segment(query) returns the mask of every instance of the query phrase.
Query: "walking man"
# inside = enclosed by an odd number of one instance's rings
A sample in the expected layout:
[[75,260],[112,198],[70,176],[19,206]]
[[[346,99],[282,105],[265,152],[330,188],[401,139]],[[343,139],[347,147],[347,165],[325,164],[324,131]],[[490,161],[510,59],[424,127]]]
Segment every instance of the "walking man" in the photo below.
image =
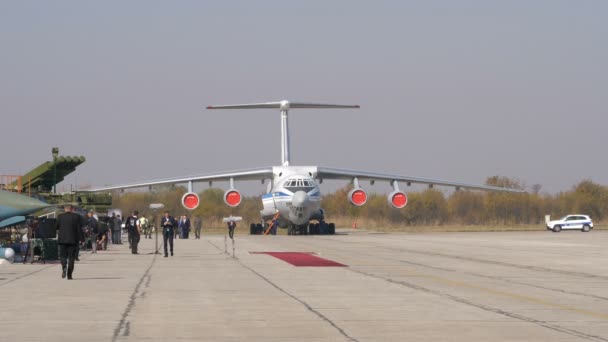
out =
[[58,241],[62,270],[62,278],[68,277],[68,281],[72,279],[74,268],[74,262],[77,256],[77,245],[84,240],[84,236],[82,233],[83,220],[81,216],[72,212],[72,206],[67,204],[64,208],[65,212],[63,214],[59,215],[56,221],[56,228],[58,231]]
[[188,232],[190,228],[190,222],[187,216],[183,215],[180,220],[178,224],[179,230],[179,238],[182,239],[187,239],[188,237]]
[[133,254],[138,254],[138,245],[140,237],[140,233],[141,233],[139,224],[138,219],[138,211],[133,211],[132,215],[126,221],[126,227],[128,231],[129,243],[132,253]]
[[189,239],[189,233],[191,229],[191,222],[188,216],[184,216],[185,220],[184,231],[184,237],[185,239]]
[[170,216],[168,211],[164,211],[164,216],[161,220],[160,226],[162,227],[163,235],[164,257],[168,257],[168,253],[167,244],[169,244],[171,255],[173,257],[173,246],[174,234],[176,223],[174,219]]
[[200,237],[202,226],[202,221],[200,217],[198,216],[196,216],[193,221],[195,230],[195,239],[200,239]]

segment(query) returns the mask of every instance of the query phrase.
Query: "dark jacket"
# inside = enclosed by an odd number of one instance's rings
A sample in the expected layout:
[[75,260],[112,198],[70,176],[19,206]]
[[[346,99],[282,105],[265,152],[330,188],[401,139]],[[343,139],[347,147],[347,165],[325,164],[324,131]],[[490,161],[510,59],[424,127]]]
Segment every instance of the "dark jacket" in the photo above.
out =
[[138,234],[137,226],[137,222],[139,218],[136,216],[131,216],[127,218],[125,222],[125,226],[130,234]]
[[164,235],[165,234],[169,234],[173,235],[174,234],[174,230],[176,223],[173,217],[165,218],[167,217],[162,217],[161,220],[161,227]]
[[59,215],[56,221],[56,229],[58,229],[58,244],[76,244],[84,240],[84,236],[82,230],[83,222],[83,218],[79,215],[75,213],[71,212],[67,212]]
[[180,229],[182,229],[185,231],[189,231],[191,226],[190,219],[188,218],[184,219],[186,220],[182,220],[180,219],[178,224]]
[[89,231],[93,234],[99,234],[99,229],[97,219],[96,221],[95,217],[90,217],[88,220],[87,225],[89,229]]
[[122,220],[118,217],[117,216],[114,220],[113,232],[114,231],[121,231],[122,229]]

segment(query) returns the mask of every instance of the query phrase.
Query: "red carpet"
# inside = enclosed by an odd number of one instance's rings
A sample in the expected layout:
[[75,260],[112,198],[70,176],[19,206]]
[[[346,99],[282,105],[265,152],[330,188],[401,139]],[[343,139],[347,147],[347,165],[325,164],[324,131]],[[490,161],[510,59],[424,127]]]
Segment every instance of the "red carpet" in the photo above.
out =
[[329,260],[312,255],[314,253],[300,252],[250,252],[253,254],[266,254],[282,260],[295,266],[312,267],[347,267],[347,265],[342,264]]

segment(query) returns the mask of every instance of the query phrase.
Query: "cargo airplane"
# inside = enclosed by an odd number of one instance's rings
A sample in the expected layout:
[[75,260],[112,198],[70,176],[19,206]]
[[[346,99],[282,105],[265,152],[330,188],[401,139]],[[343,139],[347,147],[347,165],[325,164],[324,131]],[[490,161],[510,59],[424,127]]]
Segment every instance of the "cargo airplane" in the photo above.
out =
[[469,184],[383,173],[342,169],[319,166],[300,166],[290,165],[290,139],[288,121],[288,113],[290,109],[347,109],[361,108],[357,105],[344,105],[291,102],[285,100],[277,102],[231,105],[210,106],[206,109],[279,109],[281,116],[281,165],[203,175],[157,180],[114,186],[101,187],[83,191],[92,192],[131,188],[148,187],[165,184],[187,184],[188,192],[183,195],[181,202],[186,209],[193,210],[200,204],[199,196],[193,192],[193,182],[206,182],[227,181],[230,185],[223,197],[227,206],[236,207],[241,203],[242,196],[235,186],[235,181],[268,181],[266,193],[262,197],[263,207],[261,214],[263,221],[273,220],[282,228],[288,228],[288,234],[306,233],[311,220],[323,222],[326,214],[320,205],[321,197],[320,184],[325,180],[335,179],[348,181],[353,184],[353,188],[348,194],[347,200],[355,206],[364,206],[368,197],[367,193],[361,186],[361,181],[368,181],[372,184],[376,181],[385,181],[390,183],[394,190],[387,196],[388,204],[396,208],[404,208],[408,201],[406,193],[401,190],[400,184],[410,185],[415,183],[422,184],[454,187],[458,189],[467,189],[493,191],[522,192],[522,190],[482,185]]

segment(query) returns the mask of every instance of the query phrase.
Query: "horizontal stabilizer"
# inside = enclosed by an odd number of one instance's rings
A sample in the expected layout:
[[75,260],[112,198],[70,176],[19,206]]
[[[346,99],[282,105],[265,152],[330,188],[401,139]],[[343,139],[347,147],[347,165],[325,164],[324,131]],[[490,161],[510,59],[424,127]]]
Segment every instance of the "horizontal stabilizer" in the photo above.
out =
[[292,108],[311,108],[315,109],[328,108],[360,108],[360,105],[348,105],[326,104],[299,102],[280,101],[278,102],[272,102],[260,103],[246,104],[226,105],[208,106],[207,109],[275,109],[288,110]]

